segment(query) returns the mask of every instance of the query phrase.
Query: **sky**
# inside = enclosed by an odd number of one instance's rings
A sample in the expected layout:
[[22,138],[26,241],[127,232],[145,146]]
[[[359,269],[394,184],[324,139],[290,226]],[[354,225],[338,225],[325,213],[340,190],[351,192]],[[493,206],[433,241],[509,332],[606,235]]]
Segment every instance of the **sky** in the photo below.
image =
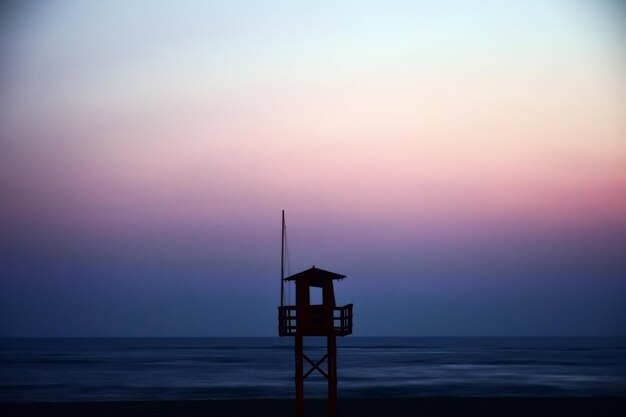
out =
[[0,52],[0,336],[276,336],[280,269],[280,214],[286,210],[290,274],[315,266],[348,276],[335,285],[338,304],[354,303],[354,336],[626,336],[626,8],[619,1],[227,1],[59,1],[9,3],[1,9]]

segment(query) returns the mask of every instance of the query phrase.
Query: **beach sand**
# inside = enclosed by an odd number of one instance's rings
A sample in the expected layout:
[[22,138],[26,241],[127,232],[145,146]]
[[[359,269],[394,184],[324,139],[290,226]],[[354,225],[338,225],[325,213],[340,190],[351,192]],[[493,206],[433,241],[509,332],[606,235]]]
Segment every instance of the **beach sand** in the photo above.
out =
[[[626,397],[530,398],[482,398],[475,398],[342,399],[339,402],[339,417],[381,417],[390,416],[407,417],[411,416],[428,417],[481,416],[485,417],[530,416],[584,416],[597,417],[626,415]],[[95,417],[103,416],[120,417],[130,416],[147,417],[165,416],[196,417],[242,417],[246,416],[269,417],[294,416],[294,402],[290,400],[255,399],[251,400],[164,401],[93,402],[49,403],[0,403],[0,415],[7,417],[53,417],[57,416],[72,417],[76,416]],[[305,417],[326,416],[326,400],[306,400],[305,405]]]

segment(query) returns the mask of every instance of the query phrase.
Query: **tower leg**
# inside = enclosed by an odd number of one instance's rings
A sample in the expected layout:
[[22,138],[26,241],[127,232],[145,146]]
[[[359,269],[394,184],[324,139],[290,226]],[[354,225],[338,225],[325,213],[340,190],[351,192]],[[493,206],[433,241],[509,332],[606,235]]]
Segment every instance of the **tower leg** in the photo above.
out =
[[336,355],[336,337],[334,336],[327,336],[327,348],[328,356],[327,360],[328,368],[328,412],[330,417],[336,417],[337,413],[337,378]]
[[303,336],[299,335],[295,335],[295,379],[296,401],[296,417],[304,417],[304,384],[303,361]]

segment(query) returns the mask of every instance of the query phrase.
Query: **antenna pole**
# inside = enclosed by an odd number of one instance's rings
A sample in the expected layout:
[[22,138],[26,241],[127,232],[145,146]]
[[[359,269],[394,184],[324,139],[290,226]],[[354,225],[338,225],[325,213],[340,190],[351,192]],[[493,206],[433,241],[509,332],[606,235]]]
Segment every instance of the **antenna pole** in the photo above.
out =
[[282,211],[282,217],[281,240],[281,280],[280,278],[281,284],[281,308],[284,304],[284,271],[285,239],[285,214],[283,209]]

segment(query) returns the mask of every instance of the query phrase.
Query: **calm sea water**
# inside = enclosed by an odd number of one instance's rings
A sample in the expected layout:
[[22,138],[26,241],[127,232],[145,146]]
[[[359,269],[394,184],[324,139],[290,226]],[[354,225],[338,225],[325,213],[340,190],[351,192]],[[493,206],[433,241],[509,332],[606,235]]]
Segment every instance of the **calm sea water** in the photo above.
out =
[[[252,398],[293,398],[293,340],[289,338],[124,338],[25,339],[0,339],[0,401],[58,401]],[[626,395],[626,338],[367,338],[350,337],[339,340],[338,367],[340,397],[490,396],[565,396]],[[316,375],[306,380],[305,391],[308,397],[325,397],[325,383],[321,376]],[[322,340],[310,339],[306,351],[313,360],[323,355]]]

